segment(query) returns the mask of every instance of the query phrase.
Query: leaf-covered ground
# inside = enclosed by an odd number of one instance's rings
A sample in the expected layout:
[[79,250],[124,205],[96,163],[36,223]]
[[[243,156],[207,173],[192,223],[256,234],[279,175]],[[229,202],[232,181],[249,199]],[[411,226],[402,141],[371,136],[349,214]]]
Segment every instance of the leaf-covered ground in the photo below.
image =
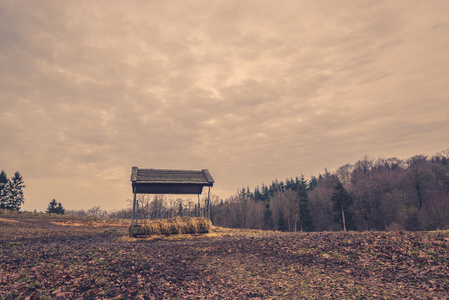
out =
[[352,233],[281,233],[216,229],[213,234],[186,238],[155,239],[135,241],[126,237],[126,224],[63,220],[55,216],[34,216],[30,214],[2,214],[0,220],[0,299],[185,299],[320,299],[324,298],[351,299],[381,298],[388,299],[443,299],[449,296],[449,234],[444,232],[434,233],[400,233],[374,232]]

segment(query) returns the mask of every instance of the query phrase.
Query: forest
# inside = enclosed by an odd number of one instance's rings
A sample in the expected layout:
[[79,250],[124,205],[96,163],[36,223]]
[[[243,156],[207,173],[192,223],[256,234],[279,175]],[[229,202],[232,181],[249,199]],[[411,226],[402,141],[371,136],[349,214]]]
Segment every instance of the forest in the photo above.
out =
[[406,230],[411,231],[449,229],[449,148],[432,156],[417,155],[405,160],[395,158],[383,159],[374,159],[365,157],[355,163],[342,166],[334,172],[325,172],[306,180],[303,175],[281,181],[275,179],[268,185],[262,184],[252,190],[248,187],[240,189],[235,195],[225,200],[214,200],[210,217],[214,225],[233,228],[244,228],[289,231],[337,231],[345,229],[363,231],[395,231]]
[[[332,172],[325,169],[323,173],[307,179],[302,175],[282,181],[275,179],[269,184],[262,184],[251,190],[249,187],[243,188],[227,199],[222,199],[216,195],[211,194],[211,219],[214,226],[233,228],[272,230],[291,232],[356,230],[361,231],[424,231],[449,229],[449,148],[434,155],[417,155],[404,160],[396,158],[376,159],[367,156],[352,164],[347,164]],[[138,195],[139,203],[150,210],[165,209],[193,208],[198,200],[169,197],[165,195]],[[65,210],[65,214],[101,218],[126,219],[132,216],[131,200],[127,199],[128,207],[117,211],[106,211],[97,206],[87,210]],[[201,201],[204,205],[205,200],[203,195]]]

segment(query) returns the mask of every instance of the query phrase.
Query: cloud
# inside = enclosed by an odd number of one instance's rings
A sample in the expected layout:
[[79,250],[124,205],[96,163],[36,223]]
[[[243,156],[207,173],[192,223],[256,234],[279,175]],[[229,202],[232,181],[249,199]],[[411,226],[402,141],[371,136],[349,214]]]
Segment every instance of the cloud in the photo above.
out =
[[5,1],[0,4],[0,146],[1,165],[10,174],[19,169],[28,185],[25,208],[42,210],[53,197],[69,208],[85,208],[96,205],[109,209],[123,207],[125,199],[130,197],[129,174],[132,166],[183,169],[208,168],[216,180],[214,191],[224,198],[242,186],[254,186],[273,179],[315,174],[357,160],[364,155],[405,157],[416,154],[434,152],[447,148],[448,74],[448,31],[447,6],[444,1],[416,2],[413,6],[407,1],[386,2],[285,1],[281,3],[269,1],[207,1],[158,3],[110,1],[107,6],[87,1],[69,3],[49,0],[36,3]]

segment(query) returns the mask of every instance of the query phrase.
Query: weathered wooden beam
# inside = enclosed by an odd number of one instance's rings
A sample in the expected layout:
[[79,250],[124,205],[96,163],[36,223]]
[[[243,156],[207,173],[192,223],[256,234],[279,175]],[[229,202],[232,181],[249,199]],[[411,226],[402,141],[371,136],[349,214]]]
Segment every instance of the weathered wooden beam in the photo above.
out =
[[202,171],[208,182],[212,184],[214,183],[214,180],[211,175],[207,169],[203,169]]
[[137,181],[137,175],[138,167],[132,167],[131,181]]
[[207,200],[208,204],[207,202],[208,207],[207,212],[208,214],[207,219],[211,220],[210,219],[210,207],[211,209],[210,202],[210,188],[209,186],[208,193],[208,202]]
[[150,184],[146,185],[135,185],[137,193],[142,194],[201,194],[202,192],[203,186],[191,185],[185,185],[181,186],[177,185],[161,185]]
[[200,217],[200,194],[198,194],[198,204],[196,212],[196,216],[197,218]]
[[[136,216],[136,197],[137,191],[136,193],[136,188],[133,188],[134,193],[133,198],[133,206],[132,217],[132,221],[131,225],[134,225],[134,221]],[[137,220],[136,223],[137,225]]]

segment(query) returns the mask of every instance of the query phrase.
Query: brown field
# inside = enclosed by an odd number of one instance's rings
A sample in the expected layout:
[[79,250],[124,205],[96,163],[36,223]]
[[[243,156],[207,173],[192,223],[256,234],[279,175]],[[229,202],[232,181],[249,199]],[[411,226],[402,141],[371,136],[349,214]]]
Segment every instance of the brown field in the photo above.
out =
[[208,234],[156,236],[144,239],[134,239],[127,236],[128,222],[112,222],[29,213],[11,214],[0,211],[0,299],[217,299],[321,299],[325,298],[348,299],[444,299],[448,297],[449,283],[449,232],[373,232],[351,233],[330,232],[308,233],[286,233],[214,228]]

